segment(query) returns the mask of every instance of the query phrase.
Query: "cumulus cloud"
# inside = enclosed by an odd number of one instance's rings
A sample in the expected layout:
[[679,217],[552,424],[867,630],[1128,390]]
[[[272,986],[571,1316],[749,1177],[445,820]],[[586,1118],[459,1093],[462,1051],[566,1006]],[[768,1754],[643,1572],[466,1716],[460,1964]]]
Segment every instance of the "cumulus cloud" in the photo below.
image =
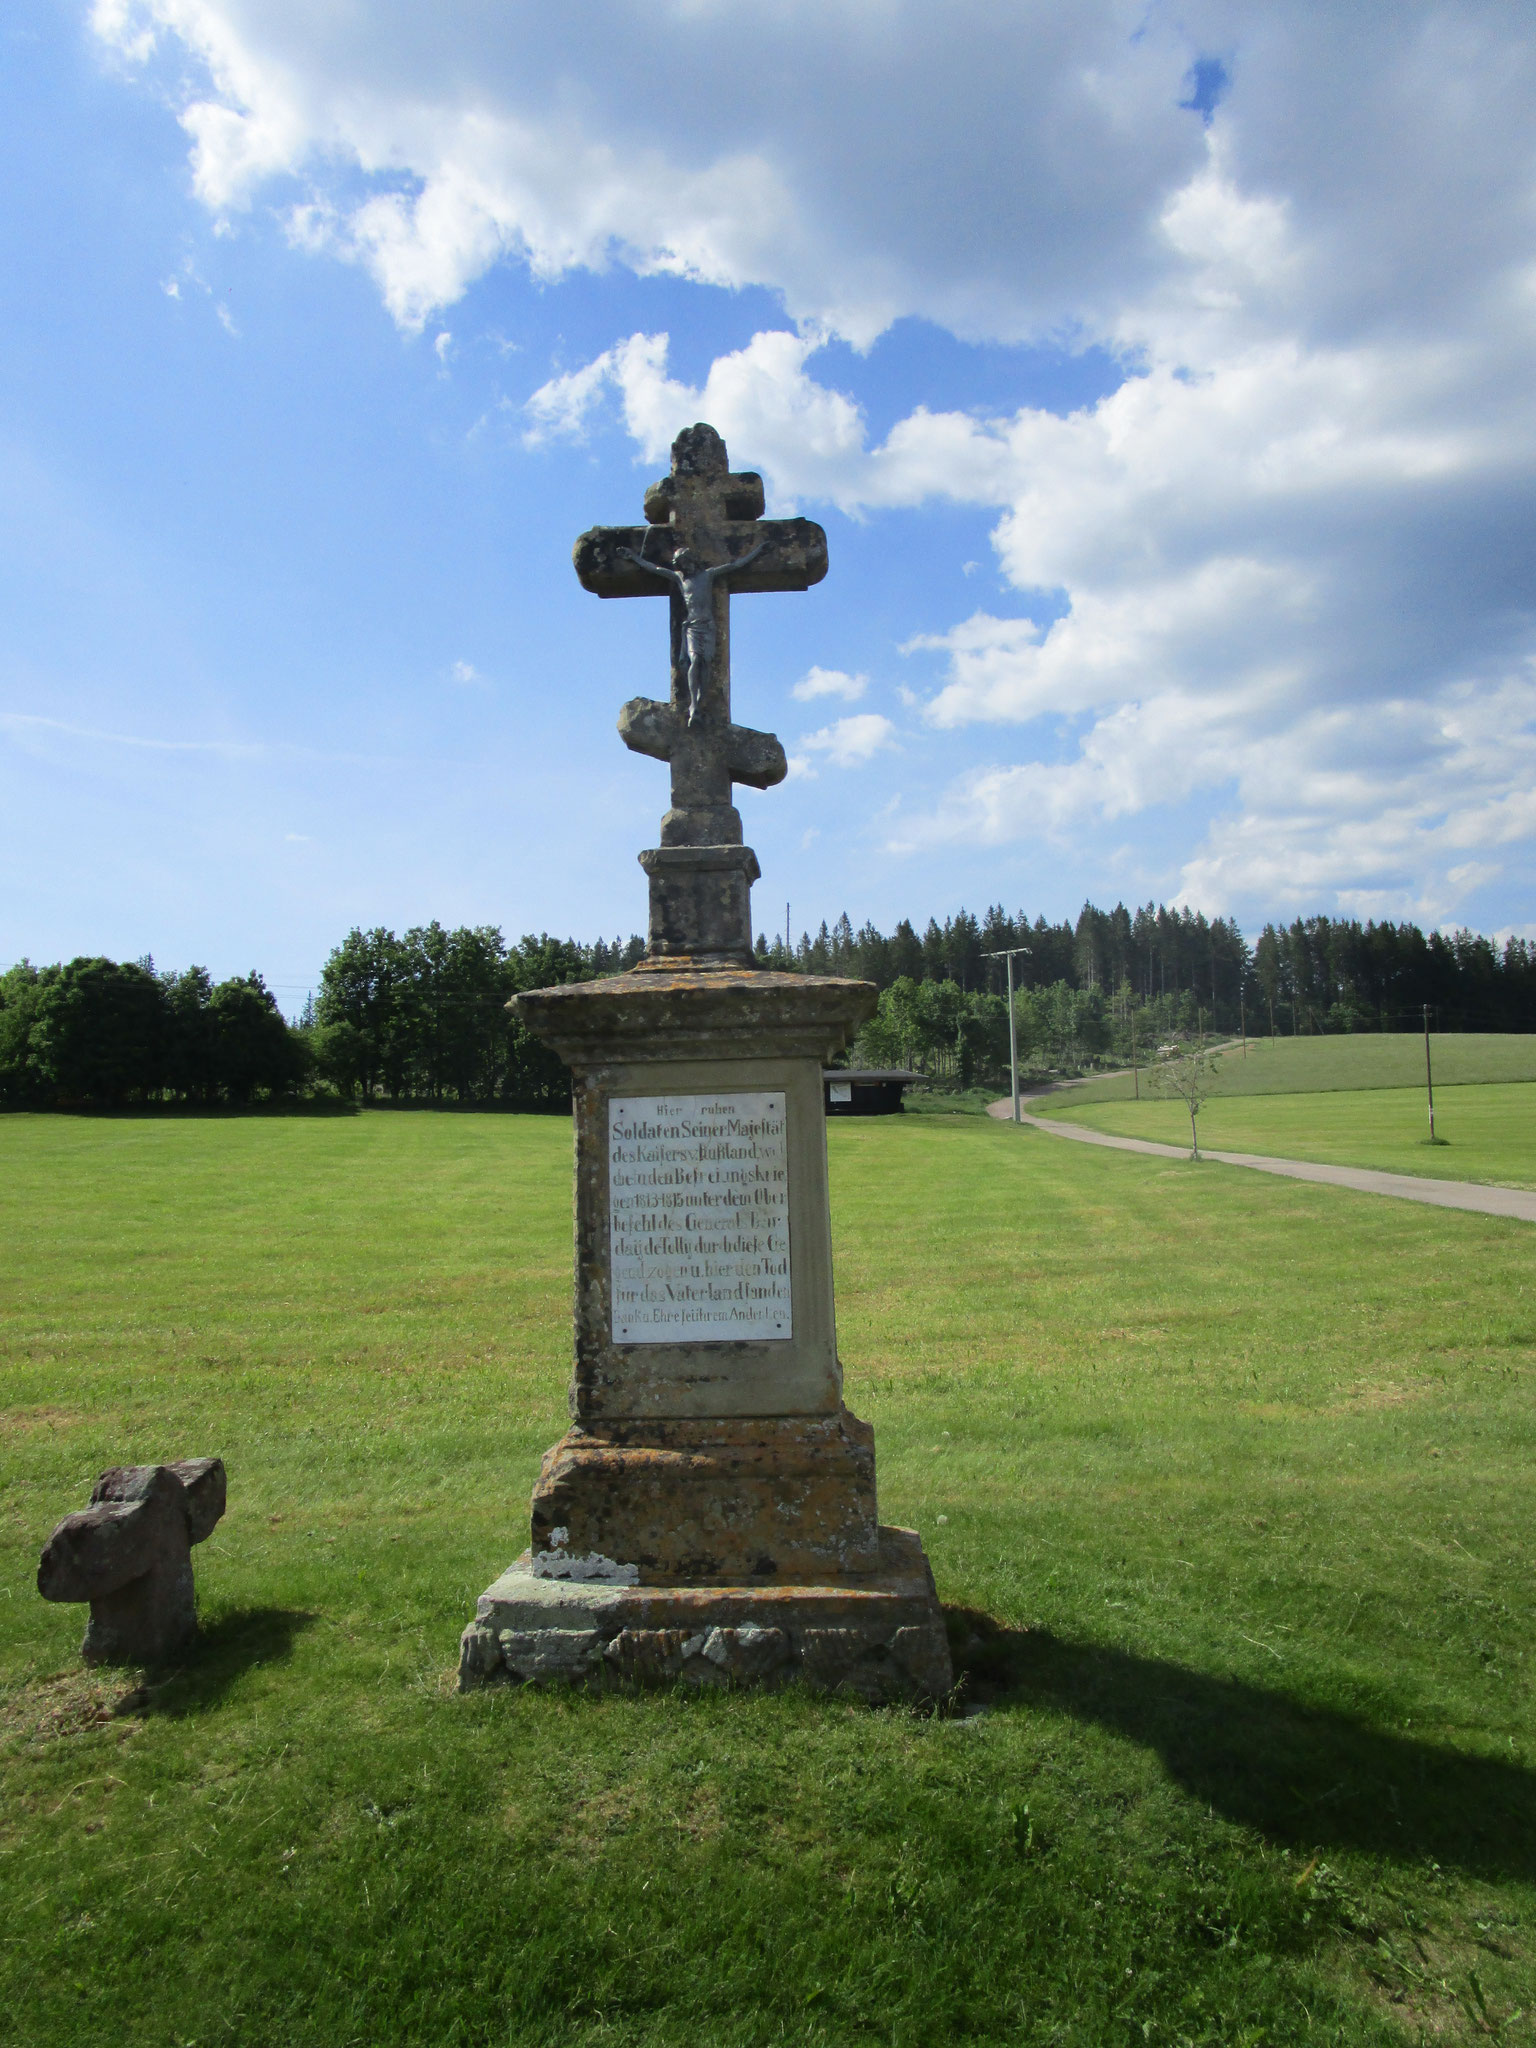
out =
[[619,405],[627,429],[648,461],[662,462],[681,424],[700,416],[716,425],[728,443],[751,449],[753,462],[771,480],[778,508],[812,497],[835,499],[860,487],[854,480],[866,466],[864,415],[854,400],[815,381],[804,366],[823,344],[823,337],[772,330],[756,334],[746,347],[715,359],[702,386],[691,386],[669,375],[669,336],[635,334],[583,366],[547,382],[526,403],[528,445],[584,434],[596,409],[611,398]]
[[834,696],[850,702],[857,701],[863,697],[868,687],[868,675],[826,669],[815,664],[793,688],[791,694],[797,701],[812,701],[823,697]]
[[[1382,0],[1342,10],[1323,1],[1187,0],[1176,15],[1126,0],[978,0],[960,34],[950,13],[902,0],[784,0],[744,10],[667,0],[644,11],[597,0],[576,15],[522,1],[449,19],[391,0],[352,13],[241,0],[96,0],[96,33],[130,63],[168,42],[193,62],[181,116],[202,201],[228,215],[268,190],[287,207],[295,241],[366,266],[395,320],[415,330],[501,260],[541,278],[612,266],[778,292],[789,322],[716,359],[699,385],[673,375],[666,334],[634,334],[534,391],[523,418],[530,444],[579,435],[612,412],[653,463],[683,422],[707,416],[767,479],[776,509],[827,502],[859,516],[946,500],[992,509],[999,569],[1018,599],[908,644],[920,715],[987,753],[908,833],[907,843],[1075,836],[1201,796],[1211,822],[1183,859],[1183,886],[1212,907],[1282,894],[1442,914],[1530,853],[1536,635],[1536,373],[1536,51],[1519,12],[1486,0]],[[904,314],[973,338],[1100,345],[1125,366],[1118,390],[1079,411],[915,409],[876,438],[857,397],[817,375],[826,337],[866,344]],[[868,759],[892,734],[868,713],[810,735],[796,761]]]
[[798,745],[807,754],[822,755],[834,766],[844,768],[860,767],[893,743],[896,732],[892,722],[882,714],[865,713],[848,716],[802,738]]
[[[959,332],[1024,334],[1095,309],[1100,318],[1161,260],[1152,228],[1160,196],[1179,189],[1199,156],[1201,127],[1178,104],[1192,46],[1135,0],[1087,0],[1067,10],[1041,0],[975,0],[965,32],[921,0],[889,0],[876,23],[865,0],[774,0],[748,11],[673,0],[640,11],[621,0],[594,0],[576,13],[516,0],[492,10],[423,11],[413,0],[377,0],[357,10],[225,0],[95,0],[96,34],[131,62],[169,40],[196,65],[182,110],[197,192],[212,209],[240,210],[274,177],[302,177],[316,188],[295,219],[299,231],[370,269],[396,319],[415,328],[503,257],[544,278],[611,262],[733,286],[764,283],[782,292],[791,315],[866,342],[904,312],[939,318]],[[358,200],[336,169],[360,172],[374,187]]]

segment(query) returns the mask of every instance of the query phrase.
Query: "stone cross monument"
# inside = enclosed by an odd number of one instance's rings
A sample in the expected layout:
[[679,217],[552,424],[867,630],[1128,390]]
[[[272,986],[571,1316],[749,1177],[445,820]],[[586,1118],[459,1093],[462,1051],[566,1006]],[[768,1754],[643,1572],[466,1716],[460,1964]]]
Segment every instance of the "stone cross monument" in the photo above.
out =
[[645,493],[645,527],[593,528],[575,544],[576,574],[599,597],[668,596],[672,623],[669,701],[631,700],[618,721],[627,746],[670,764],[672,800],[656,847],[639,855],[651,888],[648,956],[626,975],[519,995],[517,1012],[572,1067],[576,1156],[573,1427],[546,1455],[532,1499],[531,1546],[483,1595],[461,1643],[461,1686],[497,1680],[783,1682],[797,1677],[875,1699],[943,1695],[951,1683],[948,1649],[931,1575],[916,1533],[878,1523],[872,1431],[845,1409],[836,1347],[821,1066],[874,1010],[876,990],[864,982],[761,971],[752,961],[749,890],[759,871],[731,798],[733,782],[772,787],[787,771],[780,741],[730,719],[729,596],[806,588],[826,574],[826,535],[807,519],[765,521],[762,479],[730,472],[721,436],[700,424],[677,436],[670,475]]

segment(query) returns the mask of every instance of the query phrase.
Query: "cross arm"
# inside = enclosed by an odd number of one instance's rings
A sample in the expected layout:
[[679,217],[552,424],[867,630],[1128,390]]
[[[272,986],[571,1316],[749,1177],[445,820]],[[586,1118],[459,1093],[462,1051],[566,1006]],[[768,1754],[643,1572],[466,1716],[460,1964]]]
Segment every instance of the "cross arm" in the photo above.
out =
[[[710,567],[728,557],[741,557],[763,542],[762,550],[751,563],[725,579],[732,594],[804,589],[822,580],[827,570],[826,532],[814,521],[795,518],[769,521],[731,520],[719,527],[719,554],[712,549]],[[576,572],[584,588],[604,598],[668,594],[670,587],[665,579],[650,575],[621,551],[628,550],[670,568],[675,550],[686,542],[676,529],[659,525],[592,528],[579,538],[572,553]]]
[[[708,494],[719,506],[725,517],[734,520],[758,520],[765,510],[765,492],[762,477],[755,472],[715,473],[709,477]],[[675,515],[683,511],[686,524],[686,507],[696,491],[698,479],[693,475],[680,476],[674,472],[648,488],[644,500],[644,512],[649,524],[665,526],[676,523]]]
[[783,745],[776,736],[731,723],[720,734],[718,729],[694,736],[669,705],[652,699],[634,698],[623,706],[617,726],[625,745],[633,751],[670,764],[689,746],[721,750],[730,780],[761,789],[771,788],[785,779],[788,764]]

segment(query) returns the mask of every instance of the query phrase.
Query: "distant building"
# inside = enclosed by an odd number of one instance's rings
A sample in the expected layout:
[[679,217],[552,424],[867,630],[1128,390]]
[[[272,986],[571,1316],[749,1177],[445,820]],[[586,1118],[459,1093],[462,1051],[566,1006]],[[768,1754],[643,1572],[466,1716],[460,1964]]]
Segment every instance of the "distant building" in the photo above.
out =
[[910,1070],[883,1070],[823,1069],[825,1107],[828,1115],[882,1115],[902,1112],[904,1087],[925,1077]]

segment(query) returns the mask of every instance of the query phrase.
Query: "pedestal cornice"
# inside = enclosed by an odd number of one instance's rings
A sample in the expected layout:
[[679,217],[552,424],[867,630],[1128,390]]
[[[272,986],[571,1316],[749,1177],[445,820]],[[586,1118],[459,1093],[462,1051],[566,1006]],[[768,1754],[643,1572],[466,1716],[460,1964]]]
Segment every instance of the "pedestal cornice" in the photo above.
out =
[[577,1072],[605,1065],[663,1061],[804,1057],[824,1060],[838,1052],[876,1009],[879,992],[873,983],[841,978],[804,976],[746,969],[688,969],[659,963],[605,979],[519,993],[510,1005],[521,1020]]

